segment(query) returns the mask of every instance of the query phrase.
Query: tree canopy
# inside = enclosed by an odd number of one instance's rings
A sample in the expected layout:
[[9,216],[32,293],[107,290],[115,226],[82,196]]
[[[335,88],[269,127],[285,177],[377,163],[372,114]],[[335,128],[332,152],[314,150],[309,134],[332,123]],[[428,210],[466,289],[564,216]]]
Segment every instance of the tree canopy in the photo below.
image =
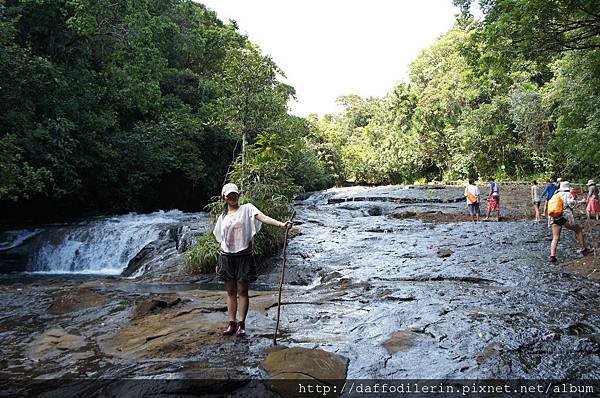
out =
[[394,87],[382,98],[362,98],[350,95],[340,99],[345,107],[343,114],[311,120],[316,130],[314,142],[321,149],[321,160],[337,159],[339,163],[335,174],[340,182],[344,180],[374,184],[436,180],[443,181],[463,180],[470,177],[510,179],[543,178],[560,175],[575,180],[585,180],[595,175],[600,165],[598,154],[600,147],[600,117],[598,99],[600,76],[599,8],[597,2],[580,0],[529,1],[525,0],[482,0],[478,2],[484,18],[476,21],[470,13],[472,0],[455,0],[462,10],[454,27],[418,56],[410,66],[409,80]]
[[294,94],[293,88],[281,82],[282,70],[238,30],[235,22],[223,23],[203,5],[185,0],[7,0],[0,3],[0,182],[0,208],[16,216],[42,216],[46,213],[72,215],[88,212],[114,212],[163,208],[201,209],[223,182],[231,164],[240,153],[241,133],[247,133],[252,141],[263,132],[274,134],[284,131],[294,137],[306,132],[287,112],[287,102]]

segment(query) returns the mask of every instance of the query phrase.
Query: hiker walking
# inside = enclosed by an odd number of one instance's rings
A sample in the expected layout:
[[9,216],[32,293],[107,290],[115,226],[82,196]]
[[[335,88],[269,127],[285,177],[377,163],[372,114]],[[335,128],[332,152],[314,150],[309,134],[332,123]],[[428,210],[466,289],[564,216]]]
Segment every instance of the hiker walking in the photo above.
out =
[[220,245],[219,250],[219,261],[216,271],[220,280],[224,281],[227,292],[227,308],[229,320],[228,327],[221,333],[226,336],[235,334],[239,337],[246,335],[245,321],[249,307],[248,286],[257,279],[256,266],[253,254],[253,239],[260,229],[263,223],[282,228],[291,228],[292,224],[290,221],[284,223],[264,215],[260,210],[250,203],[239,205],[239,199],[240,193],[237,186],[231,182],[223,186],[221,196],[225,203],[224,211],[218,218],[213,233]]
[[557,187],[550,178],[549,180],[548,178],[547,184],[542,193],[541,192],[541,197],[545,198],[546,199],[544,203],[543,214],[547,216],[547,205],[550,200],[555,193],[557,189]]
[[531,193],[531,197],[532,203],[535,213],[535,221],[538,222],[541,220],[540,213],[540,208],[541,198],[538,185],[536,180],[534,180],[533,182],[532,180]]
[[490,190],[488,194],[487,209],[487,214],[485,220],[488,220],[491,212],[496,212],[496,221],[499,221],[500,217],[500,192],[498,184],[497,184],[492,177],[489,181],[490,183]]
[[600,209],[599,196],[599,190],[594,180],[590,179],[587,183],[588,189],[587,202],[586,211],[588,219],[595,215],[597,221],[599,218]]
[[557,262],[556,255],[562,229],[564,227],[574,232],[577,237],[580,249],[578,254],[586,256],[594,251],[586,247],[582,228],[577,225],[574,218],[573,208],[577,203],[570,191],[570,183],[567,181],[562,181],[558,190],[548,204],[548,223],[552,233],[552,240],[550,250],[550,262]]
[[464,195],[466,198],[468,209],[471,216],[473,222],[476,222],[480,221],[480,206],[479,208],[480,193],[478,187],[474,183],[474,179],[469,179],[468,184],[465,188]]

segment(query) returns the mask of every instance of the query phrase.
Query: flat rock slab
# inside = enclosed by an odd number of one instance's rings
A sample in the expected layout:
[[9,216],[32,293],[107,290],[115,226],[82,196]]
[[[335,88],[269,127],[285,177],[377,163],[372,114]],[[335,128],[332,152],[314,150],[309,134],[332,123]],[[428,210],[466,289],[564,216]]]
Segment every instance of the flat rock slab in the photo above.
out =
[[234,369],[212,368],[201,368],[194,370],[188,370],[178,373],[171,373],[159,374],[156,379],[123,379],[111,381],[110,385],[104,388],[102,396],[113,397],[196,397],[208,395],[215,396],[227,396],[250,382],[250,374]]
[[405,350],[413,345],[413,341],[418,335],[417,333],[409,331],[397,331],[391,335],[389,339],[383,344],[387,351],[391,354],[396,353],[400,351]]
[[296,348],[285,348],[270,353],[262,364],[263,368],[273,377],[283,373],[287,374],[291,374],[295,373],[309,376],[319,380],[345,379],[348,362],[347,358],[325,351],[316,349]]
[[29,358],[35,361],[51,359],[61,356],[66,351],[74,351],[86,346],[84,339],[80,336],[70,334],[63,329],[59,328],[47,330],[45,333],[32,343],[29,353]]
[[137,319],[141,318],[150,314],[156,313],[163,309],[175,306],[181,302],[181,299],[175,294],[170,295],[164,295],[159,297],[153,298],[148,299],[141,302],[137,303],[134,313],[133,319]]
[[108,302],[107,298],[95,291],[88,288],[80,288],[57,297],[48,309],[49,314],[59,315],[76,311],[87,308],[102,306]]

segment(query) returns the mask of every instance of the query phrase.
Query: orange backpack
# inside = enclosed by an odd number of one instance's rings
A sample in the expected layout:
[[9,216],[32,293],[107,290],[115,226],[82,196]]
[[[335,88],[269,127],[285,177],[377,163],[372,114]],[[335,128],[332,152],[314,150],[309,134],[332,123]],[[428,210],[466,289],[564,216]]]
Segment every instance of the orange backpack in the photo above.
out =
[[550,217],[557,218],[561,217],[563,214],[564,208],[564,204],[563,200],[561,196],[557,194],[554,194],[548,203],[548,214]]
[[466,196],[469,202],[473,204],[477,202],[477,197],[472,193],[468,190]]

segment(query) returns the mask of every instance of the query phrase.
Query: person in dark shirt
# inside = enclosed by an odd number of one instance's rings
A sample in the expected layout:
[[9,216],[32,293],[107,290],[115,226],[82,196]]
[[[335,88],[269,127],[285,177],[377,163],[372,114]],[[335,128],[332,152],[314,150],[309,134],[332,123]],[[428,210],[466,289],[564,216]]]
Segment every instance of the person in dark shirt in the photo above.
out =
[[557,190],[557,186],[553,183],[551,179],[549,179],[545,188],[541,194],[541,198],[542,197],[546,199],[544,204],[543,213],[545,215],[547,215],[547,204],[548,202],[552,197],[556,191]]

